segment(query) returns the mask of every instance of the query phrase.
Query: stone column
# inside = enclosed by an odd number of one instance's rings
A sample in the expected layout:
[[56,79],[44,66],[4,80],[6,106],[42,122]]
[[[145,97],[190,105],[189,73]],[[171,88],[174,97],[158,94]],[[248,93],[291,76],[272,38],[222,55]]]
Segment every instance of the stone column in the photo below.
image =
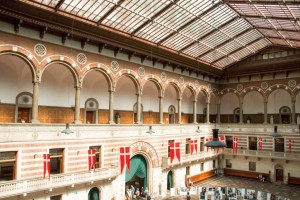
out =
[[179,98],[178,101],[178,124],[181,124],[181,98]]
[[292,118],[291,122],[292,124],[296,124],[296,121],[295,118],[296,120],[295,115],[295,100],[292,100]]
[[210,119],[209,121],[210,115],[209,107],[210,103],[208,101],[206,104],[206,123],[210,123]]
[[76,90],[75,93],[75,118],[74,123],[77,124],[81,124],[80,117],[80,89],[82,89],[78,86],[76,86],[75,89]]
[[32,114],[31,123],[39,123],[38,116],[38,106],[39,92],[39,88],[40,82],[36,81],[34,81],[33,84],[33,95],[32,110]]
[[159,96],[159,123],[162,124],[163,124],[163,96]]
[[196,125],[197,123],[197,100],[194,100],[193,103],[193,120]]
[[264,104],[264,124],[268,124],[267,113],[267,105],[268,103],[265,99]]
[[239,112],[240,119],[239,123],[243,123],[243,102],[240,102],[239,108],[240,110],[240,114]]
[[137,120],[136,124],[141,124],[141,94],[138,93],[137,96]]
[[220,116],[220,103],[218,103],[217,106],[217,123],[221,123]]
[[114,91],[112,90],[107,91],[109,92],[109,119],[108,124],[115,124],[114,119],[114,111],[113,107],[114,97]]

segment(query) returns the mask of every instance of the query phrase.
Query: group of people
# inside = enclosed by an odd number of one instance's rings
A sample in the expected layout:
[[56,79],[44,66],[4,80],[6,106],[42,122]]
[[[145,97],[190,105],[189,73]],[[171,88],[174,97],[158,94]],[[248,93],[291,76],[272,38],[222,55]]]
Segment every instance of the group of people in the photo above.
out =
[[145,186],[145,190],[142,186],[141,190],[138,188],[134,189],[136,188],[132,185],[131,186],[127,188],[125,196],[126,196],[126,200],[143,200],[141,199],[151,200],[151,198],[148,192],[147,186],[146,188]]

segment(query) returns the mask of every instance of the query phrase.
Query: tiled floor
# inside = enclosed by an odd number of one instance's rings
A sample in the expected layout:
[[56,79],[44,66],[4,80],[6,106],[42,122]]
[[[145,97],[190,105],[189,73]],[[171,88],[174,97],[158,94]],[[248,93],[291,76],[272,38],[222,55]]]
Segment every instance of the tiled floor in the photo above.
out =
[[[283,197],[288,198],[291,200],[300,200],[300,186],[293,185],[289,185],[277,183],[259,182],[261,181],[257,180],[242,178],[230,176],[224,176],[222,177],[216,177],[202,182],[196,185],[195,187],[227,187],[240,188],[251,189],[257,191],[255,192],[260,191],[273,194],[277,197],[279,196]],[[172,197],[162,198],[165,200],[186,200],[186,196],[182,196],[178,197]],[[191,199],[194,200],[199,200],[198,196],[194,195]],[[224,196],[223,199],[225,199]]]

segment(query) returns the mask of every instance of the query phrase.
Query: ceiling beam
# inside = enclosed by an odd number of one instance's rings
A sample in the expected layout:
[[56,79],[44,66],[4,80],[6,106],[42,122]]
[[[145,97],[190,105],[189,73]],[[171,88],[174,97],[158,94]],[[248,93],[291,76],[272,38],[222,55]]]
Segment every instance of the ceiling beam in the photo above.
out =
[[279,17],[271,16],[273,17],[269,16],[265,16],[267,17],[255,15],[248,15],[242,14],[239,16],[247,18],[266,19],[282,20],[297,21],[300,21],[300,19],[296,18],[298,19],[294,19],[293,17]]
[[120,0],[107,12],[98,20],[97,25],[100,25],[104,19],[105,19],[118,7],[126,0]]
[[151,19],[149,19],[138,27],[133,31],[132,31],[130,35],[133,36],[135,34],[151,22],[152,22],[163,13],[172,6],[176,4],[179,0],[174,0],[174,1],[167,5],[158,12],[151,17]]
[[227,22],[223,24],[219,27],[216,29],[212,29],[214,30],[210,31],[203,36],[198,39],[198,40],[191,43],[179,50],[179,53],[185,50],[195,44],[207,37],[213,33],[229,24],[238,19],[239,19],[239,16],[238,16],[236,17],[235,17]]
[[168,35],[162,39],[156,44],[159,45],[176,34],[180,31],[184,29],[193,23],[198,20],[205,15],[213,10],[217,7],[223,3],[220,0],[219,2],[215,4],[204,12],[200,14],[201,15],[195,17],[186,23],[184,24],[180,27],[174,32]]
[[60,0],[57,4],[54,9],[56,13],[58,11],[60,7],[64,2],[66,0]]
[[267,30],[282,31],[292,32],[299,33],[299,30],[293,30],[287,29],[275,28],[277,29],[273,28],[269,28],[263,27],[253,26],[253,28],[260,29],[264,30],[263,29]]
[[263,0],[265,1],[257,0],[251,0],[251,3],[250,1],[234,0],[224,0],[224,3],[235,4],[253,4],[270,5],[293,5],[298,4],[298,2],[286,1],[281,2],[269,0]]

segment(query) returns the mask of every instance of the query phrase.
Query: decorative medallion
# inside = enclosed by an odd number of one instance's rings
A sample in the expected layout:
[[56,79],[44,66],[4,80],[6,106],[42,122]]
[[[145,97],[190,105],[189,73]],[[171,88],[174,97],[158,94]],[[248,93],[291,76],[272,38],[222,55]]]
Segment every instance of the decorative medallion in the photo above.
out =
[[111,64],[111,68],[113,71],[117,71],[119,68],[119,63],[116,61],[112,61]]
[[34,51],[37,56],[45,56],[47,52],[47,51],[46,47],[42,44],[36,44],[34,47]]
[[268,87],[268,83],[266,82],[262,82],[261,85],[262,90],[263,89],[267,89]]
[[199,85],[199,81],[197,79],[195,82],[195,85],[198,89]]
[[243,90],[243,85],[242,84],[238,84],[237,87],[237,91],[239,91],[239,92]]
[[179,77],[179,82],[182,86],[184,83],[184,79],[181,75],[181,77]]
[[87,60],[87,58],[85,54],[81,53],[80,53],[78,54],[77,55],[77,62],[80,64],[85,64]]
[[291,87],[295,87],[297,83],[296,82],[295,80],[289,80],[288,82],[288,86]]
[[145,75],[145,71],[144,67],[139,67],[138,72],[139,76],[142,77]]
[[161,79],[164,83],[167,79],[167,76],[165,72],[161,72]]

